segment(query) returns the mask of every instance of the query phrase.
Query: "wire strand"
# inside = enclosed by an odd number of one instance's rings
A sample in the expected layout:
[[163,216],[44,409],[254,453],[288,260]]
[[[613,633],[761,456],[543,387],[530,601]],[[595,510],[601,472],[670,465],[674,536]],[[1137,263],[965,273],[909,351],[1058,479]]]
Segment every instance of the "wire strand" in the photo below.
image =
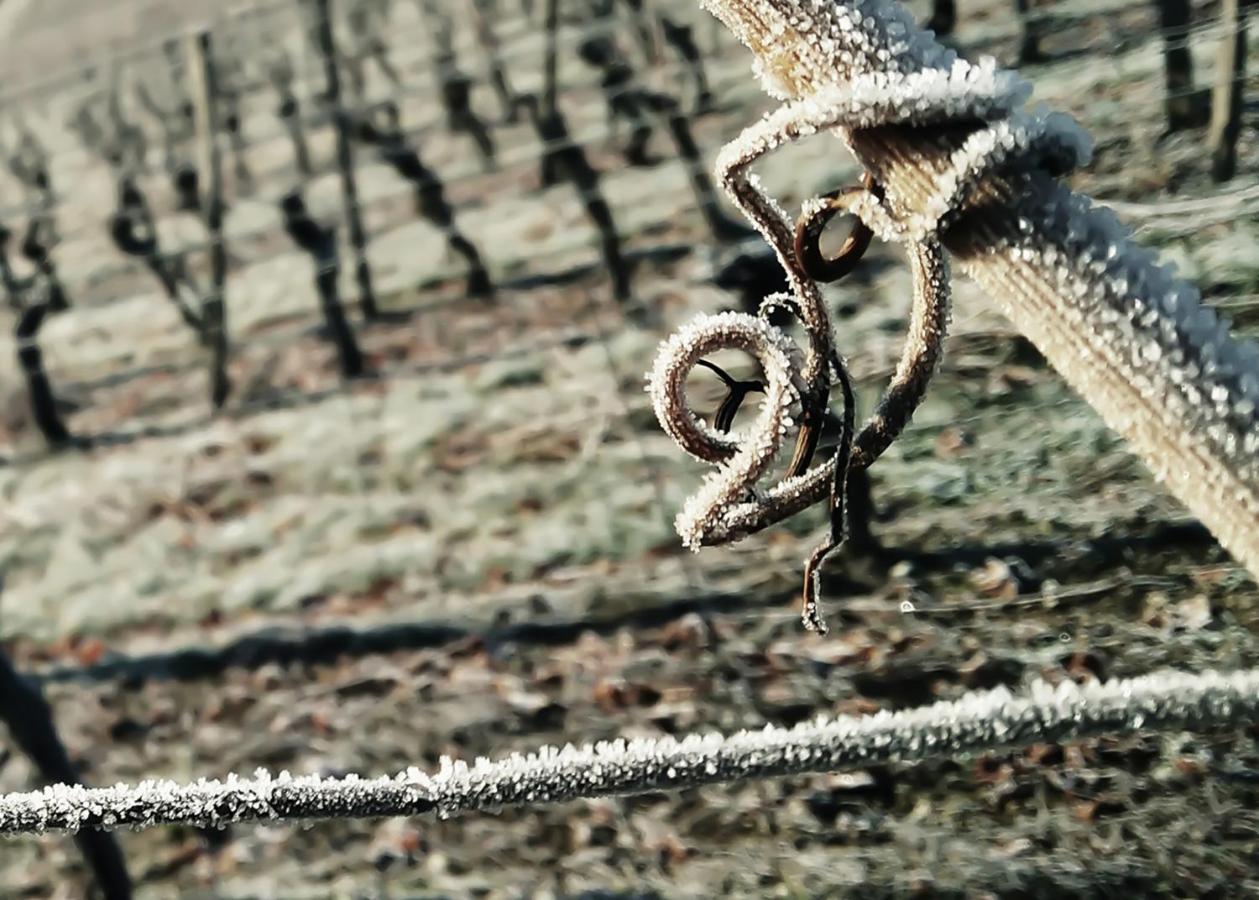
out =
[[104,788],[60,785],[0,797],[0,834],[14,835],[184,825],[219,827],[240,823],[433,815],[445,819],[455,815],[578,800],[835,771],[886,762],[908,762],[1102,735],[1122,736],[1150,732],[1215,732],[1247,723],[1259,715],[1259,670],[1167,672],[1080,686],[1068,679],[1056,686],[1037,680],[1019,697],[1004,689],[972,693],[924,707],[863,717],[820,718],[788,729],[770,725],[757,731],[609,741],[579,746],[547,746],[494,761],[482,758],[470,763],[443,757],[436,773],[413,768],[380,778],[272,775],[260,768],[252,778],[203,779],[187,784],[158,780]]

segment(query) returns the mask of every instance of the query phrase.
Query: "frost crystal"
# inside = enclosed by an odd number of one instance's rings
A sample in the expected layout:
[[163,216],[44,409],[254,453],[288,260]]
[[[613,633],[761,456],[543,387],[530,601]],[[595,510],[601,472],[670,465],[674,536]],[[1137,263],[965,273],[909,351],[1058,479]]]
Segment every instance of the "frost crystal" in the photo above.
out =
[[[759,35],[758,71],[771,95],[791,96],[795,80],[776,42],[792,29],[795,39],[824,52],[836,75],[756,122],[719,152],[716,167],[718,181],[776,252],[793,290],[790,295],[767,298],[761,309],[784,306],[799,317],[810,340],[800,363],[785,335],[752,316],[701,317],[663,344],[648,385],[660,424],[686,453],[717,466],[678,514],[676,524],[684,545],[691,548],[734,540],[775,523],[831,494],[833,516],[843,516],[842,479],[832,464],[794,470],[765,493],[756,487],[793,429],[802,447],[808,422],[817,419],[835,382],[847,383],[842,360],[832,347],[832,325],[816,287],[794,249],[792,224],[749,169],[756,160],[785,143],[826,130],[855,130],[888,125],[926,126],[960,120],[980,124],[937,175],[924,208],[910,211],[895,209],[872,190],[813,199],[803,204],[805,218],[842,206],[882,239],[906,244],[914,275],[915,299],[909,334],[896,374],[873,415],[853,441],[850,466],[867,467],[895,439],[917,406],[939,361],[949,315],[949,276],[937,236],[988,175],[998,169],[1066,171],[1088,159],[1089,139],[1069,118],[1040,108],[1029,115],[1017,111],[1031,93],[1027,83],[986,59],[974,64],[934,48],[896,6],[879,2],[825,3],[760,1],[767,14],[746,17],[760,22],[772,40]],[[769,386],[757,423],[737,440],[707,428],[686,403],[683,386],[687,374],[705,353],[736,347],[760,361]],[[743,29],[746,9],[711,0],[707,5],[755,47]],[[842,523],[832,521],[832,539],[817,550],[805,570],[808,574],[842,538]],[[808,613],[818,582],[806,574],[806,625],[822,628]]]
[[1234,672],[1162,672],[1133,679],[1087,684],[1034,682],[1021,698],[1002,688],[914,709],[863,717],[819,718],[788,728],[771,726],[724,736],[712,733],[675,738],[606,741],[582,746],[546,747],[494,761],[478,759],[473,766],[443,757],[437,772],[427,775],[413,767],[393,777],[271,776],[261,769],[250,779],[202,780],[188,784],[156,780],[104,788],[59,785],[0,797],[0,834],[14,835],[101,828],[142,828],[174,824],[221,827],[240,822],[272,822],[433,814],[443,818],[466,812],[748,780],[774,776],[826,772],[891,761],[912,761],[934,756],[968,754],[1045,741],[1060,741],[1101,734],[1121,736],[1138,731],[1216,730],[1259,717],[1259,669]]

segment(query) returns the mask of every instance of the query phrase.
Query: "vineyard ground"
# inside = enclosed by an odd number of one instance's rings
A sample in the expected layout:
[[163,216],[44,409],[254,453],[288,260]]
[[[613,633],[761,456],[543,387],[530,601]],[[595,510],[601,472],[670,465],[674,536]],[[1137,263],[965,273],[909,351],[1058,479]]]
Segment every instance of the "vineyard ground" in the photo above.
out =
[[[1166,666],[1234,668],[1259,664],[1259,592],[969,284],[959,284],[950,357],[912,428],[874,469],[878,535],[898,559],[887,568],[850,558],[835,565],[826,639],[802,632],[795,603],[801,561],[822,529],[819,511],[733,547],[683,554],[670,519],[702,474],[658,431],[642,384],[660,337],[698,311],[729,307],[731,298],[707,283],[710,243],[679,167],[618,170],[604,186],[631,247],[696,246],[694,254],[640,263],[635,282],[652,324],[630,326],[595,270],[527,291],[508,287],[490,306],[458,301],[459,279],[416,291],[443,253],[438,235],[411,217],[388,171],[368,166],[362,179],[382,295],[408,318],[360,330],[369,358],[397,376],[341,387],[330,349],[318,338],[306,260],[275,237],[240,241],[268,224],[265,204],[238,203],[227,225],[243,265],[230,282],[237,393],[227,416],[205,421],[205,377],[187,332],[139,272],[119,266],[93,213],[112,203],[109,179],[69,150],[55,178],[84,185],[65,217],[67,281],[84,307],[48,325],[45,352],[80,432],[116,436],[100,449],[0,467],[3,635],[18,666],[41,676],[67,746],[91,783],[274,770],[377,773],[571,740],[723,730],[912,706],[978,688],[1050,679],[1126,676]],[[577,894],[702,897],[723,893],[805,896],[864,883],[864,896],[1030,885],[1034,895],[1122,888],[1150,896],[1194,894],[1254,871],[1259,730],[1204,738],[1094,740],[966,760],[429,822],[331,823],[308,828],[246,827],[221,836],[174,828],[120,836],[143,896],[251,897]],[[1040,99],[1077,116],[1098,140],[1097,161],[1073,183],[1099,197],[1135,202],[1211,193],[1198,135],[1176,136],[1158,147],[1160,55],[1153,39],[1117,54],[1105,23],[1083,21],[1046,45],[1088,51],[1029,71]],[[465,140],[432,135],[424,155],[441,172],[470,170],[451,197],[496,270],[561,271],[594,259],[583,214],[567,188],[539,194],[531,163],[478,178]],[[896,248],[879,247],[853,282],[829,291],[841,318],[838,334],[868,409],[895,361],[908,303],[909,282]],[[1143,233],[1248,328],[1259,288],[1254,214],[1190,230],[1163,219]],[[51,836],[6,844],[0,881],[11,896],[79,897],[87,878],[71,841]],[[831,143],[817,138],[766,163],[765,182],[790,202],[853,178]],[[766,104],[733,51],[712,66],[726,109],[697,126],[707,157]],[[961,46],[1009,55],[1013,43],[1006,5],[962,9]],[[37,454],[14,377],[2,377],[5,456]],[[268,192],[284,190],[285,146],[278,139],[251,152]],[[1259,181],[1259,138],[1253,113],[1243,134],[1241,190]],[[25,758],[0,757],[0,791],[24,790],[36,783]],[[570,113],[591,128],[604,116],[597,91],[586,88]],[[329,175],[310,190],[316,211],[336,212],[336,181]],[[696,405],[716,406],[716,388],[696,375]],[[1214,35],[1193,46],[1206,83]],[[1144,5],[1114,27],[1152,25]],[[605,141],[594,157],[606,169],[617,160]],[[246,125],[266,134],[265,104]],[[421,97],[407,113],[434,118]]]

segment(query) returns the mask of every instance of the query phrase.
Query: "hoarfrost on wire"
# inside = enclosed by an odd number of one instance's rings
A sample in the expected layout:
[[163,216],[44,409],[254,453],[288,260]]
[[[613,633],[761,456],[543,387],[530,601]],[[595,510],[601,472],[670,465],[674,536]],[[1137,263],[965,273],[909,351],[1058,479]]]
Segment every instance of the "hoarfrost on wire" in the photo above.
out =
[[188,784],[159,780],[102,788],[60,785],[0,797],[0,834],[12,835],[89,829],[146,828],[179,823],[221,828],[237,822],[294,821],[434,814],[442,818],[468,812],[796,774],[827,772],[876,763],[972,753],[1008,746],[1102,734],[1121,735],[1139,731],[1215,730],[1251,721],[1259,714],[1259,669],[1234,672],[1162,672],[1131,679],[1089,684],[1034,682],[1022,697],[1001,688],[909,710],[860,717],[820,718],[787,729],[771,725],[726,736],[711,733],[672,738],[605,741],[581,746],[546,747],[494,761],[479,757],[472,764],[443,757],[435,774],[412,767],[396,775],[375,778],[302,776],[258,770],[251,778],[202,779]]

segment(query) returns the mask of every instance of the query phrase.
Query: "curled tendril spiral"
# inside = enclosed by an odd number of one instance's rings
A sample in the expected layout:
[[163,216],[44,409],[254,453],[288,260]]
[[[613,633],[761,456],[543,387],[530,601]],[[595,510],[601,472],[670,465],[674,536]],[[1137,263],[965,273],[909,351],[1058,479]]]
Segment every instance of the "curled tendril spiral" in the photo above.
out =
[[[846,82],[825,85],[810,97],[787,104],[746,129],[720,153],[716,166],[720,184],[776,251],[793,292],[765,299],[759,316],[728,313],[700,316],[664,342],[647,381],[657,417],[665,431],[689,454],[716,467],[676,517],[676,526],[685,546],[695,549],[738,539],[780,521],[830,495],[830,535],[810,556],[805,570],[804,622],[815,631],[827,630],[817,613],[818,568],[843,540],[846,478],[851,469],[869,467],[902,431],[922,399],[941,358],[950,310],[949,270],[937,235],[953,225],[991,173],[1039,168],[1062,175],[1089,157],[1088,139],[1067,116],[1040,110],[1028,114],[1015,110],[1028,96],[1027,84],[986,59],[976,64],[956,59],[946,66],[858,74]],[[753,162],[782,144],[826,129],[940,125],[968,126],[974,130],[935,177],[929,200],[917,211],[898,208],[868,174],[861,185],[808,200],[794,228],[749,170]],[[915,288],[906,344],[893,378],[870,419],[853,437],[851,388],[843,360],[833,347],[831,322],[815,281],[832,281],[853,270],[873,236],[905,245]],[[765,396],[757,419],[746,430],[732,435],[706,425],[687,404],[685,378],[704,354],[735,348],[753,355],[765,373]],[[808,467],[834,383],[844,388],[844,415],[839,449],[833,463]],[[836,258],[825,258],[816,243],[828,220],[841,212],[855,215],[859,222]],[[769,306],[786,306],[802,324],[808,340],[804,351],[763,317]],[[785,476],[766,491],[757,490],[792,430],[797,434],[796,454]],[[738,399],[730,399],[718,420],[727,427]]]

